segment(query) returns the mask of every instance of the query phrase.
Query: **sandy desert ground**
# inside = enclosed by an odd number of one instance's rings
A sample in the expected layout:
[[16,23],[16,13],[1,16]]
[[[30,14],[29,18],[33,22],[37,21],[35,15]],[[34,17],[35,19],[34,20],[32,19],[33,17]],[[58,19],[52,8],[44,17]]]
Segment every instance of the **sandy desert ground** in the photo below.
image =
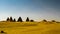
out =
[[57,22],[52,23],[44,22],[38,22],[40,23],[36,22],[1,22],[0,25],[0,31],[3,31],[7,34],[60,34],[60,23],[55,23]]

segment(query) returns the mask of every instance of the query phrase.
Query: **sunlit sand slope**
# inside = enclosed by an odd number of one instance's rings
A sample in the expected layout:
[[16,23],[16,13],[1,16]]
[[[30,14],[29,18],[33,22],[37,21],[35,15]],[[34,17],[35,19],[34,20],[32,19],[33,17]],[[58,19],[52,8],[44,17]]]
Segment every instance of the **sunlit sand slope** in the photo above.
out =
[[18,23],[13,22],[9,23],[8,22],[4,23],[0,23],[0,32],[2,30],[8,34],[60,34],[60,24],[58,23],[48,24],[50,23],[43,23],[31,22],[24,22],[20,23],[16,22]]

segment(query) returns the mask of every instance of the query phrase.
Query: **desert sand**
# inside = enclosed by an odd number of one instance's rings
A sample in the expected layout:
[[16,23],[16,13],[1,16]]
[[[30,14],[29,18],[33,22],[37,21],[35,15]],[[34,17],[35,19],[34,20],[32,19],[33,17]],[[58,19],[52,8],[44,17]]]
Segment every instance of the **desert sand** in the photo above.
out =
[[60,34],[60,23],[55,23],[57,22],[51,23],[45,22],[41,23],[43,22],[0,22],[0,31],[3,31],[7,34]]

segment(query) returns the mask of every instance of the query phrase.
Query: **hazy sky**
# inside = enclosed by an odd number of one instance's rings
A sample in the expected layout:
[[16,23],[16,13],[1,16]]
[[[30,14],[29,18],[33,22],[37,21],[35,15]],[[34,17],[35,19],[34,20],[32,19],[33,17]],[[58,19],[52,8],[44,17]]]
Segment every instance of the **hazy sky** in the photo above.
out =
[[23,19],[24,20],[27,18],[25,17],[30,17],[28,18],[33,19],[39,21],[43,19],[50,20],[55,20],[60,21],[60,0],[0,0],[0,20],[5,20],[7,17],[12,16],[12,17],[17,19],[20,15]]

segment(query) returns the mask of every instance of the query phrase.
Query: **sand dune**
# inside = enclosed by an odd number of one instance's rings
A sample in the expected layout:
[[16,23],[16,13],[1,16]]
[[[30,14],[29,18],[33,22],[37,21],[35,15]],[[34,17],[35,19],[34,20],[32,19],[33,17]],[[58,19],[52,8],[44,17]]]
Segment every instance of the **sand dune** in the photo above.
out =
[[35,23],[31,22],[26,23],[28,22],[19,23],[16,23],[12,22],[14,23],[10,23],[6,22],[8,23],[0,23],[0,32],[2,30],[8,34],[60,34],[60,23],[55,23],[51,24],[41,23],[33,22]]

